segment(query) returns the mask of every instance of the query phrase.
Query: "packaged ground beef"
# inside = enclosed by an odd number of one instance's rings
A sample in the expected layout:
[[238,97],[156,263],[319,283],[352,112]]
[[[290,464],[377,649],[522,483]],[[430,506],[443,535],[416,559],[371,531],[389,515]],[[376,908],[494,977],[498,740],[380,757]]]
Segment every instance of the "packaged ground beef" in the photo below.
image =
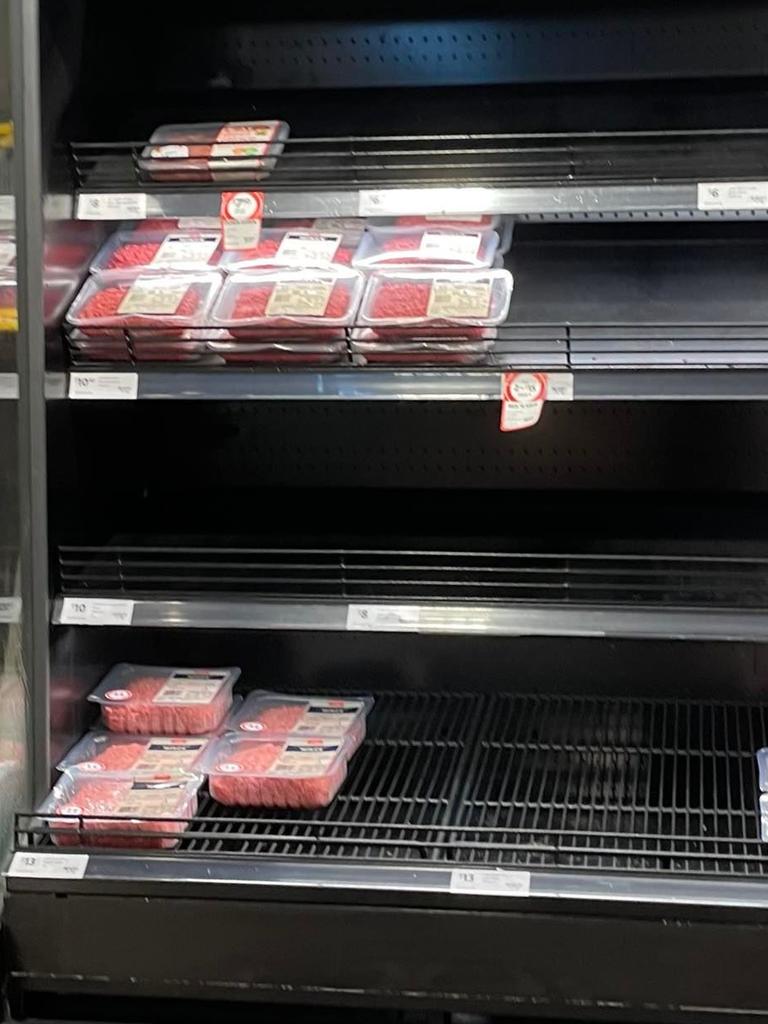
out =
[[197,794],[203,778],[199,775],[186,776],[107,774],[99,775],[67,771],[61,777],[38,811],[51,831],[53,842],[59,846],[90,846],[146,848],[173,848],[197,809]]
[[371,229],[364,234],[354,259],[354,266],[363,269],[374,269],[383,267],[419,265],[424,266],[443,266],[455,268],[484,268],[492,266],[499,243],[499,237],[495,231],[489,229],[483,230],[433,227],[425,229],[404,229],[394,232]]
[[363,741],[366,731],[366,719],[374,704],[373,697],[340,697],[293,695],[254,690],[230,718],[229,725],[233,732],[273,739],[288,735],[300,736],[319,735],[327,738],[344,739],[348,742],[347,756],[351,756]]
[[232,733],[217,741],[211,756],[209,768],[209,790],[214,799],[227,806],[271,807],[312,809],[326,806],[332,801],[346,777],[348,754],[346,741],[309,736],[284,737],[270,741]]
[[500,269],[452,271],[419,269],[377,271],[369,278],[361,305],[358,320],[361,325],[375,327],[402,327],[406,325],[437,326],[452,325],[485,327],[496,325],[504,321],[508,312],[512,294],[512,276],[508,271]]
[[218,268],[222,256],[221,231],[185,230],[172,229],[168,231],[118,231],[110,237],[95,258],[91,266],[92,273],[102,277],[110,277],[127,273],[143,274],[157,271],[163,273],[170,271],[204,271]]
[[225,327],[235,334],[252,327],[338,327],[347,325],[354,320],[363,287],[363,277],[358,271],[337,269],[255,271],[235,273],[228,277],[211,313],[211,323],[216,326]]
[[209,341],[207,347],[209,352],[228,363],[329,365],[346,361],[348,353],[345,341],[332,341],[321,344],[280,342]]
[[208,736],[152,736],[146,737],[95,730],[88,733],[74,746],[57,766],[60,771],[70,770],[90,774],[109,772],[144,775],[153,774],[185,775],[199,773],[213,738]]
[[175,273],[138,275],[129,272],[106,278],[90,277],[80,291],[67,316],[68,322],[88,335],[92,329],[115,328],[135,328],[172,330],[177,333],[191,327],[205,325],[209,310],[221,286],[222,279],[219,273],[212,271],[196,273]]
[[153,133],[139,160],[139,167],[143,174],[155,181],[234,181],[257,180],[265,178],[273,168],[289,134],[289,127],[285,122],[269,120],[163,125]]
[[314,267],[350,266],[358,245],[359,238],[340,231],[323,231],[301,228],[283,229],[262,229],[257,246],[252,249],[226,251],[222,259],[222,267],[229,272],[241,270],[287,267],[299,268]]
[[104,723],[110,731],[122,733],[197,735],[216,732],[231,709],[233,687],[240,673],[238,668],[188,668],[145,666],[122,663],[113,667],[88,699],[100,704]]

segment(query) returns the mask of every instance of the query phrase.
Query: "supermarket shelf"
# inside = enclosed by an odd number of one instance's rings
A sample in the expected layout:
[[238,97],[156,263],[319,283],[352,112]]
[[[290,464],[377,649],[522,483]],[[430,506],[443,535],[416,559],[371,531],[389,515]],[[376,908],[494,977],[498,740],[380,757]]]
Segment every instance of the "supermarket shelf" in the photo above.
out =
[[[348,629],[375,632],[409,632],[445,635],[551,636],[674,639],[749,642],[768,642],[768,611],[705,609],[685,609],[670,607],[613,607],[597,605],[529,605],[522,603],[505,607],[492,607],[473,604],[441,604],[410,602],[405,606],[337,601],[287,601],[255,599],[161,598],[153,599],[132,599],[132,628],[149,628],[341,631]],[[51,623],[61,625],[64,597],[55,599]],[[87,592],[86,598],[97,601],[116,597],[114,593]],[[367,623],[362,624],[360,608],[366,609]]]
[[[499,401],[502,375],[501,368],[443,369],[424,367],[405,370],[364,367],[348,367],[320,370],[308,368],[286,370],[203,368],[186,370],[146,368],[128,371],[113,368],[82,371],[97,379],[94,389],[104,400],[120,397],[119,379],[113,393],[98,382],[137,373],[137,399],[149,400],[334,400]],[[573,376],[573,396],[575,400],[636,401],[665,400],[768,400],[768,369],[638,369],[576,370]],[[69,396],[71,375],[49,374],[46,391],[50,399],[64,399]],[[547,365],[528,360],[509,363],[507,369],[531,369],[560,373],[560,366],[551,371]]]
[[[730,211],[701,209],[698,182],[761,180],[768,178],[768,154],[764,129],[638,133],[438,135],[289,139],[266,181],[236,183],[234,187],[264,190],[266,217],[322,217],[460,213],[502,213],[549,218],[618,215],[766,216],[768,201],[732,202]],[[76,142],[70,147],[79,190],[78,214],[94,210],[88,196],[140,192],[146,196],[146,216],[218,216],[221,185],[160,185],[142,180],[138,164],[147,142]]]

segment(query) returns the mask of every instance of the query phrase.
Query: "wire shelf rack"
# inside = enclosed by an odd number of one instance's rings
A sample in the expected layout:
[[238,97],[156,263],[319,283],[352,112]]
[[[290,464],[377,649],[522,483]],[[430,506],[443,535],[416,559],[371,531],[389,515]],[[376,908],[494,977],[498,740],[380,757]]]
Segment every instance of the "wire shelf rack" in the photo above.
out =
[[[173,854],[179,858],[203,856],[349,859],[384,862],[465,864],[762,878],[768,870],[768,846],[759,839],[758,785],[755,751],[768,742],[768,705],[674,700],[642,700],[543,695],[385,693],[378,696],[365,743],[353,760],[346,783],[329,808],[312,812],[223,808],[203,792],[197,817],[179,824],[185,830]],[[28,813],[17,818],[18,848],[51,845],[51,828]],[[84,816],[66,837],[67,844],[112,846],[109,822],[99,818],[94,834]],[[129,836],[120,832],[120,845],[153,845],[150,821]]]
[[538,552],[328,549],[235,547],[125,546],[60,546],[59,573],[62,594],[117,593],[132,595],[211,593],[246,594],[269,598],[285,597],[331,599],[412,599],[450,601],[638,604],[738,608],[768,608],[768,558],[756,557],[560,554]]
[[[554,183],[631,183],[761,177],[768,175],[768,130],[723,129],[706,131],[518,134],[513,133],[292,138],[286,142],[264,182],[255,180],[256,187],[268,187],[271,192],[417,185],[431,186],[469,183],[488,186],[536,185]],[[150,184],[154,190],[200,187],[201,183],[159,182],[143,176],[139,162],[149,140],[122,141],[76,141],[69,148],[76,181],[79,189],[120,190]]]

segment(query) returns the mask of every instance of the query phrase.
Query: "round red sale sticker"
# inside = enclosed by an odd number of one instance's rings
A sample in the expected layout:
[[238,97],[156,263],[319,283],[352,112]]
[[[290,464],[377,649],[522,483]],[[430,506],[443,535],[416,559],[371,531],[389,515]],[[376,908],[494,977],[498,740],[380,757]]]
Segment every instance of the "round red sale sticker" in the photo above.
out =
[[237,222],[245,222],[261,218],[263,211],[263,194],[259,192],[232,192],[222,194],[221,215],[222,219]]
[[530,402],[543,401],[546,395],[547,384],[546,375],[539,373],[509,373],[504,375],[504,392],[503,397],[506,401],[523,403]]

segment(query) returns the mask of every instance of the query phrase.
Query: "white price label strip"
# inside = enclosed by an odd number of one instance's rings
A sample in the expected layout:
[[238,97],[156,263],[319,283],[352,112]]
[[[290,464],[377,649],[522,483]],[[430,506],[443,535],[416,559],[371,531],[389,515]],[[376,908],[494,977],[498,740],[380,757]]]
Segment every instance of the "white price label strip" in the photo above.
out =
[[0,624],[17,624],[21,617],[22,601],[20,597],[12,596],[14,597],[0,597]]
[[526,871],[457,869],[451,872],[450,891],[454,893],[489,894],[513,897],[527,897],[530,893],[531,873]]
[[699,183],[697,189],[697,205],[699,210],[768,210],[768,181],[754,181],[752,182],[711,182]]
[[82,879],[85,875],[90,856],[83,854],[65,854],[16,852],[13,857],[8,870],[8,877],[46,878],[53,879]]
[[72,372],[70,376],[69,389],[69,398],[76,400],[135,400],[138,396],[138,373],[96,373]]
[[17,400],[19,397],[19,381],[18,374],[14,373],[0,373],[0,400]]
[[142,193],[115,194],[105,193],[98,193],[94,194],[84,193],[78,197],[77,212],[77,219],[84,220],[119,220],[126,219],[141,220],[147,217],[147,195]]
[[132,622],[135,601],[128,599],[88,598],[77,598],[65,597],[62,601],[59,622],[64,625],[121,626],[130,626]]
[[352,604],[348,608],[346,629],[355,631],[402,632],[418,631],[420,623],[421,610],[418,606],[378,605],[362,605]]

